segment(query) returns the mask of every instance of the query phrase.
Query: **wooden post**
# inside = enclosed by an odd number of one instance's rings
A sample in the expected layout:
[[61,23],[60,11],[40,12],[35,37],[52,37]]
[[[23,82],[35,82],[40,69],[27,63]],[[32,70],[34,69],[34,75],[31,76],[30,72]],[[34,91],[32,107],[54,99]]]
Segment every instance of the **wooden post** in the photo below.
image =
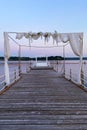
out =
[[64,76],[65,74],[65,46],[63,46],[63,54],[64,62],[63,60],[64,72]]
[[70,80],[72,80],[72,70],[70,68]]
[[84,73],[82,69],[81,70],[81,84],[85,85],[84,84]]
[[19,57],[19,77],[21,74],[21,57],[20,59],[21,55],[21,45],[19,45],[19,55],[18,53]]
[[58,59],[57,61],[57,73],[58,71]]
[[10,83],[10,79],[9,68],[8,64],[8,60],[5,56],[5,67],[4,65],[5,69],[5,81],[6,85],[9,85]]
[[36,67],[37,65],[37,56],[36,58]]
[[48,57],[46,55],[46,62],[48,65]]
[[81,78],[82,65],[82,56],[80,56],[79,68],[78,75],[78,82],[81,86],[82,82],[81,83],[82,79],[81,81],[82,76]]
[[16,70],[14,70],[14,81],[16,81]]

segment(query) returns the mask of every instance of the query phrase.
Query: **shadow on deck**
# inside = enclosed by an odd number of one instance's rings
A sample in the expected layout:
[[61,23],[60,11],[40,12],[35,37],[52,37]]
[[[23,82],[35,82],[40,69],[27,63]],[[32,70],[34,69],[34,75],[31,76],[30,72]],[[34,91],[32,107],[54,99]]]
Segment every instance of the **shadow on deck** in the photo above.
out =
[[23,74],[21,79],[7,91],[1,95],[0,96],[0,130],[28,130],[74,130],[87,129],[87,93],[82,90],[72,83],[63,78],[62,75],[59,75],[51,69],[42,70],[36,69],[38,70],[34,69],[29,72],[30,73],[24,74]]

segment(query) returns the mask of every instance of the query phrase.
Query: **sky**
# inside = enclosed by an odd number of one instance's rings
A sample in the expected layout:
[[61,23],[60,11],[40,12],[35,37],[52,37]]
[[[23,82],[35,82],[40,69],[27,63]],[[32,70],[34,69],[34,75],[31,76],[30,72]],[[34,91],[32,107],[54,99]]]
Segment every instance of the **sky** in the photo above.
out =
[[[60,33],[77,32],[83,32],[84,34],[84,56],[87,56],[87,33],[87,0],[13,0],[1,0],[0,3],[0,55],[3,55],[4,50],[3,48],[4,44],[3,37],[3,33],[4,31],[11,32],[31,32],[29,31],[36,32],[40,32],[38,31],[47,32],[54,32],[55,30]],[[32,48],[32,49],[29,50],[29,54],[27,54],[31,56],[40,55],[60,55],[59,51],[63,49],[53,49],[47,50],[49,49],[37,50]],[[69,47],[67,47],[66,56],[73,56],[73,54]],[[17,52],[15,47],[13,54],[16,55]],[[27,55],[26,52],[25,55]],[[61,54],[62,56],[62,51]]]

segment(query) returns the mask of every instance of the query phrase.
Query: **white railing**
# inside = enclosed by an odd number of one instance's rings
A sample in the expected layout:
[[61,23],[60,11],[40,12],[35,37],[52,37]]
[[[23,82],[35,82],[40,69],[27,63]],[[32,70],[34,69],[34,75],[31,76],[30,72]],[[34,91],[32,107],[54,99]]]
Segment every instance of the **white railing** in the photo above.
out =
[[64,70],[64,65],[62,60],[58,61],[51,61],[50,64],[53,68],[53,70],[60,74],[63,74]]
[[[71,69],[67,70],[69,71],[65,70],[64,77],[69,80],[77,84],[78,86],[78,77],[76,72],[75,72]],[[87,90],[87,73],[81,72],[81,82],[80,86],[84,87],[82,88],[86,90]]]
[[83,70],[81,74],[82,74],[81,79],[82,85],[86,91],[87,89],[87,72],[83,72]]
[[10,83],[13,83],[18,80],[20,76],[19,75],[19,71],[18,70],[14,70],[14,71],[10,73]]
[[[52,60],[51,65],[55,71],[62,74],[63,72],[64,77],[69,80],[78,85],[87,91],[87,71],[85,71],[83,72],[82,70],[81,75],[81,83],[82,84],[78,83],[78,75],[77,70],[76,72],[74,68],[71,69],[71,67],[65,67],[63,61],[62,62],[60,61],[61,62],[57,61],[53,61]],[[65,68],[65,69],[64,70],[64,68]]]
[[5,83],[5,75],[1,75],[0,78],[0,90],[2,90],[3,86],[4,88],[6,84]]
[[20,78],[19,73],[19,71],[17,70],[13,70],[15,71],[10,72],[10,84],[8,85],[6,84],[5,79],[5,75],[1,75],[0,78],[0,91],[1,91],[7,87],[8,86],[9,86],[14,83]]
[[66,70],[65,68],[65,73],[64,74],[65,78],[74,82],[77,83],[78,79],[77,78],[77,73],[72,71],[72,69]]
[[57,64],[58,66],[57,61],[53,60],[55,61],[50,61],[50,65],[54,68],[52,69],[57,72]]

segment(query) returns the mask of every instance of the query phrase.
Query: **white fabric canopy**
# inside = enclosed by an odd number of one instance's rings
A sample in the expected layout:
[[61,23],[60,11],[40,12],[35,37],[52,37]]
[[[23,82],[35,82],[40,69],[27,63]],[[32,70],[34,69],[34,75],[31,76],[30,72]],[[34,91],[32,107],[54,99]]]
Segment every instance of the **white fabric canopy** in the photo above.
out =
[[19,40],[23,38],[23,37],[27,38],[31,40],[31,39],[36,40],[37,40],[41,37],[44,37],[45,42],[49,42],[50,37],[54,38],[53,39],[53,44],[55,41],[58,45],[58,42],[63,42],[64,43],[69,42],[72,49],[75,55],[80,56],[82,56],[83,50],[83,41],[82,43],[83,39],[83,33],[57,33],[57,31],[56,31],[53,33],[48,32],[44,33],[40,32],[36,33],[31,33],[33,32],[27,33],[17,33],[16,35],[16,39],[20,39]]
[[[24,37],[28,39],[30,40],[28,41],[37,40],[41,37],[41,38],[43,37],[45,41],[45,42],[49,42],[50,36],[53,40],[53,44],[55,41],[58,45],[59,42],[62,42],[63,44],[67,42],[69,42],[72,49],[75,55],[79,56],[80,58],[79,70],[78,75],[78,81],[80,84],[81,80],[81,72],[82,64],[83,48],[83,33],[57,33],[57,31],[53,32],[55,33],[46,32],[46,33],[41,32],[35,33],[30,32],[26,33],[16,33],[16,39],[20,40],[21,39]],[[7,58],[7,60],[10,56],[10,49],[9,44],[8,33],[6,32],[4,32],[4,48],[5,52],[4,50],[5,58]]]

